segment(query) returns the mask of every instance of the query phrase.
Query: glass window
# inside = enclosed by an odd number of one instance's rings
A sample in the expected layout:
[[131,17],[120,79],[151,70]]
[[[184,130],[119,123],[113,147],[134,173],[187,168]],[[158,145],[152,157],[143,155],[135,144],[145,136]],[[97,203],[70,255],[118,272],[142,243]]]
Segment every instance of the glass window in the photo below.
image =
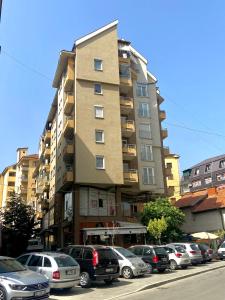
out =
[[94,84],[94,90],[95,94],[102,94],[102,88],[101,84],[100,84],[96,83],[98,84]]
[[16,260],[18,261],[23,265],[25,265],[30,255],[24,255],[20,257]]
[[144,248],[143,256],[144,255],[145,256],[152,255],[153,254],[153,250],[150,248],[146,248],[148,247]]
[[77,258],[82,258],[82,249],[80,248],[73,248],[71,252],[71,256],[76,259]]
[[104,156],[97,155],[96,158],[96,169],[105,169],[105,165]]
[[102,60],[98,59],[94,59],[94,69],[97,71],[102,71],[103,69],[103,65]]
[[219,168],[225,168],[225,160],[221,160],[219,163]]
[[149,103],[139,103],[139,116],[142,117],[150,117],[150,108]]
[[98,249],[97,251],[99,255],[99,260],[110,259],[117,259],[116,255],[113,250],[109,249]]
[[211,164],[207,164],[205,167],[205,172],[210,172],[211,170]]
[[92,250],[90,249],[85,249],[84,252],[83,258],[86,259],[93,259],[93,257]]
[[42,266],[42,256],[32,255],[32,256],[28,263],[28,266]]
[[95,137],[96,143],[104,143],[104,131],[102,130],[96,130],[95,133]]
[[147,85],[145,84],[137,84],[137,89],[136,93],[138,97],[147,97]]
[[200,168],[196,168],[194,172],[194,175],[199,175],[200,170],[198,169]]
[[78,266],[78,264],[71,256],[67,255],[60,255],[62,256],[58,256],[54,257],[55,260],[59,268],[60,267],[76,266]]
[[152,147],[151,145],[143,144],[141,144],[141,160],[145,161],[149,161],[153,160],[153,156]]
[[51,261],[48,259],[50,258],[44,257],[44,267],[49,267],[53,266],[51,265]]
[[143,248],[139,247],[136,247],[128,249],[133,253],[138,256],[142,256],[143,254]]
[[122,248],[116,248],[117,251],[122,255],[127,258],[131,258],[136,256],[130,251],[126,249],[121,247]]
[[192,184],[193,187],[197,187],[201,186],[201,180],[196,180],[198,181],[193,181]]
[[103,107],[99,106],[95,106],[95,118],[104,118],[104,114]]
[[119,67],[119,73],[120,77],[129,78],[130,78],[130,66],[126,64],[120,64]]
[[218,174],[217,177],[217,181],[221,181],[225,180],[225,173],[221,174]]
[[212,182],[212,178],[211,177],[207,177],[206,179],[205,177],[205,184],[210,184]]
[[144,167],[143,169],[142,176],[143,174],[142,178],[143,184],[155,184],[154,169],[153,167]]
[[9,258],[5,258],[7,259],[1,259],[0,262],[0,274],[4,273],[13,272],[24,271],[25,269],[26,268],[22,266],[17,260]]
[[139,134],[140,138],[151,139],[151,129],[150,124],[140,124],[139,127],[140,125],[139,130]]
[[156,247],[154,248],[156,255],[162,254],[166,255],[167,253],[164,247]]

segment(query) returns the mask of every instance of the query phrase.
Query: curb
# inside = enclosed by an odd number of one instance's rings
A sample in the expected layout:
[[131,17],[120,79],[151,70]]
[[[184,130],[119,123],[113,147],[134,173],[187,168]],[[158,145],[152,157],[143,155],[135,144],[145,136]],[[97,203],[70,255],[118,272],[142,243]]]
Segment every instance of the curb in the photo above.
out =
[[201,274],[213,271],[218,269],[225,268],[225,265],[221,266],[219,266],[205,270],[202,270],[195,273],[189,274],[184,275],[179,277],[169,279],[161,281],[146,285],[134,291],[126,293],[109,298],[105,299],[106,300],[110,300],[115,299],[133,294],[146,290],[161,286],[169,283],[181,280]]

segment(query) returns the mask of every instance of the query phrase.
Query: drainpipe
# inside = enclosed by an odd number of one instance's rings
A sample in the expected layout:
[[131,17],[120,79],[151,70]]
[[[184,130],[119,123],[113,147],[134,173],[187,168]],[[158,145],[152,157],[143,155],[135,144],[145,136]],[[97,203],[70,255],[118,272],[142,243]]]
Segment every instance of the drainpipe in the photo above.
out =
[[220,212],[222,226],[223,230],[225,230],[225,226],[224,222],[223,213],[222,209],[219,209],[219,214]]

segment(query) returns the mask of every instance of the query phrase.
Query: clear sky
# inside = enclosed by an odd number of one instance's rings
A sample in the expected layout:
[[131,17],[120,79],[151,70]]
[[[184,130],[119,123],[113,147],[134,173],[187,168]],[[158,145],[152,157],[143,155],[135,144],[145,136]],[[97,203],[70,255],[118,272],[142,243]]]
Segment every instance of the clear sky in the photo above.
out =
[[16,161],[16,148],[25,146],[29,147],[29,154],[38,152],[38,143],[55,92],[51,85],[60,50],[64,49],[71,50],[74,40],[117,19],[119,20],[119,37],[124,38],[131,41],[133,46],[149,60],[149,69],[158,79],[161,95],[166,99],[161,106],[167,113],[167,119],[163,122],[163,126],[168,128],[169,136],[164,142],[165,146],[169,146],[171,152],[179,154],[181,171],[207,158],[225,153],[225,131],[224,123],[225,101],[225,2],[221,0],[208,1],[202,0],[151,0],[147,1],[115,0],[91,0],[87,1],[63,0],[3,0],[3,8],[0,26],[0,41],[2,48],[0,61],[0,171]]

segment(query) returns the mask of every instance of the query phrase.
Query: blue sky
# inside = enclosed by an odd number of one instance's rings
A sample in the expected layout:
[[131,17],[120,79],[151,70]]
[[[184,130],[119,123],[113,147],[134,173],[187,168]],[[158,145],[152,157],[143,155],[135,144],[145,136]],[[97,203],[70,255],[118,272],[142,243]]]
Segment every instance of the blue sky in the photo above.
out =
[[166,99],[161,108],[167,111],[167,120],[163,122],[163,126],[168,128],[169,136],[164,142],[165,146],[169,146],[171,152],[179,154],[181,171],[204,159],[225,153],[224,113],[225,109],[225,19],[224,15],[225,7],[225,1],[181,0],[134,1],[122,0],[105,1],[99,0],[86,1],[60,0],[3,0],[3,8],[0,26],[0,41],[2,48],[0,59],[0,172],[6,166],[15,162],[17,147],[29,146],[29,153],[36,153],[38,149],[38,142],[55,92],[51,85],[60,49],[66,49],[71,50],[73,41],[86,34],[116,19],[119,19],[119,37],[132,41],[132,45],[149,60],[149,69],[158,79],[161,95]]

